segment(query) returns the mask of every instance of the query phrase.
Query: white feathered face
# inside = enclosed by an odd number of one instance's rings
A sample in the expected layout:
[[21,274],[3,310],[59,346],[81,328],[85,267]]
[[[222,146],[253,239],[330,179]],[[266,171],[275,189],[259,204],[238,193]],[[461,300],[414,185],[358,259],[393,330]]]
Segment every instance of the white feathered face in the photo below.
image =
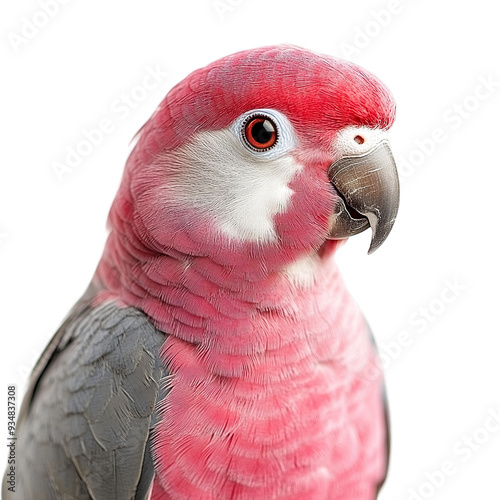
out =
[[176,166],[171,169],[168,181],[168,193],[170,202],[194,209],[214,221],[219,230],[230,239],[245,242],[274,242],[277,237],[274,218],[277,214],[286,212],[294,191],[290,186],[291,181],[303,167],[291,153],[298,143],[293,127],[284,115],[274,110],[258,109],[243,114],[226,129],[197,133],[191,141],[176,152],[175,158]]
[[[170,174],[163,193],[169,204],[179,209],[193,211],[212,223],[216,230],[230,240],[242,243],[273,243],[281,239],[279,218],[282,222],[281,229],[294,236],[298,241],[304,238],[310,240],[314,231],[316,239],[341,239],[358,233],[371,226],[376,234],[379,214],[371,214],[379,207],[366,205],[357,193],[370,198],[368,191],[379,190],[384,168],[380,159],[372,161],[373,152],[387,143],[387,131],[360,126],[348,126],[331,135],[327,148],[308,141],[284,114],[275,109],[251,109],[242,114],[225,129],[195,133],[190,141],[169,156],[165,164]],[[302,215],[311,210],[310,218]],[[339,185],[331,181],[335,175]]]

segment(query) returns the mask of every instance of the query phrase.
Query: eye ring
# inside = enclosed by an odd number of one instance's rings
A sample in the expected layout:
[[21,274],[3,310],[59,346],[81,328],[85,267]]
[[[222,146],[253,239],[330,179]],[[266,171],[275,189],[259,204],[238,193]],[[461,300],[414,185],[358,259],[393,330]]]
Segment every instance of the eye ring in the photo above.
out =
[[277,144],[279,136],[278,128],[274,120],[269,116],[261,113],[251,115],[245,120],[242,126],[242,135],[246,145],[255,151],[267,151],[273,148]]

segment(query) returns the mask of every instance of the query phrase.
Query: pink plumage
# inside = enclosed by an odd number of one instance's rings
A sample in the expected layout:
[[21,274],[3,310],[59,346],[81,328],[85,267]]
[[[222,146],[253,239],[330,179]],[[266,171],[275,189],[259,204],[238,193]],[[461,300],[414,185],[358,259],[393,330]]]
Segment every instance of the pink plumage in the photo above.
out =
[[[172,386],[161,404],[161,419],[154,432],[155,474],[152,499],[287,499],[372,500],[384,476],[387,464],[386,427],[381,371],[365,320],[344,285],[333,259],[339,241],[327,239],[330,213],[338,197],[328,178],[328,169],[339,157],[335,144],[340,131],[349,126],[385,130],[393,124],[395,109],[390,93],[375,77],[353,64],[291,46],[279,46],[246,51],[225,58],[195,72],[171,90],[140,134],[109,217],[110,236],[94,279],[100,290],[94,301],[95,305],[112,300],[141,309],[167,337],[161,353]],[[225,130],[243,113],[255,109],[273,109],[287,117],[297,137],[287,156],[298,168],[287,184],[292,193],[286,205],[271,215],[275,239],[234,238],[221,230],[210,208],[203,212],[176,193],[186,179],[196,184],[195,166],[186,164],[186,150],[195,138]],[[303,262],[300,272],[293,270],[296,262]]]

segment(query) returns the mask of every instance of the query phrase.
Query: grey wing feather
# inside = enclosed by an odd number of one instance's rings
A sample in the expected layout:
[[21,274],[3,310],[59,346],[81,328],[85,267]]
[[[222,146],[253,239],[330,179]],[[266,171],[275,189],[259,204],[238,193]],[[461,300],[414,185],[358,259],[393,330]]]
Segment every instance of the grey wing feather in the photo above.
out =
[[[386,433],[386,468],[384,476],[381,480],[377,487],[377,495],[381,489],[387,477],[390,455],[391,442],[390,437],[390,415],[389,411],[386,387],[385,382],[382,387],[382,392],[381,396],[383,400],[384,406],[385,421]],[[374,338],[373,333],[368,325],[367,325],[369,333],[370,339],[376,351],[378,352],[377,344]]]
[[17,471],[18,491],[12,498],[47,500],[128,500],[145,499],[154,474],[149,438],[156,417],[154,411],[162,378],[166,375],[158,354],[166,336],[156,329],[142,312],[134,308],[121,308],[111,302],[92,309],[87,304],[77,309],[63,325],[40,360],[20,415],[17,432],[18,464]]
[[23,399],[22,405],[18,416],[17,427],[19,428],[31,404],[32,398],[42,374],[49,363],[54,353],[63,349],[67,339],[71,333],[71,324],[81,315],[90,309],[90,303],[96,291],[95,286],[91,283],[84,294],[71,310],[42,353],[36,364],[30,376],[28,388]]

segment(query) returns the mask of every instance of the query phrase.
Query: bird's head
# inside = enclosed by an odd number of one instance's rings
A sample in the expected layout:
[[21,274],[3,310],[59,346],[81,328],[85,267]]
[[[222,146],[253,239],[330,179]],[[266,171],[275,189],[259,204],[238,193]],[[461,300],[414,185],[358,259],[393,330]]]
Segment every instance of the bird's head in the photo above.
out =
[[355,64],[291,46],[276,46],[245,51],[223,58],[193,73],[171,90],[142,131],[135,149],[129,160],[120,192],[112,210],[111,222],[124,219],[123,210],[128,211],[143,239],[160,249],[173,247],[187,254],[216,256],[216,260],[238,262],[244,255],[258,258],[267,266],[272,259],[279,265],[320,249],[329,240],[341,240],[371,227],[372,233],[371,252],[379,247],[389,234],[398,210],[399,192],[397,172],[387,139],[387,131],[394,121],[395,105],[390,93],[378,79]]

